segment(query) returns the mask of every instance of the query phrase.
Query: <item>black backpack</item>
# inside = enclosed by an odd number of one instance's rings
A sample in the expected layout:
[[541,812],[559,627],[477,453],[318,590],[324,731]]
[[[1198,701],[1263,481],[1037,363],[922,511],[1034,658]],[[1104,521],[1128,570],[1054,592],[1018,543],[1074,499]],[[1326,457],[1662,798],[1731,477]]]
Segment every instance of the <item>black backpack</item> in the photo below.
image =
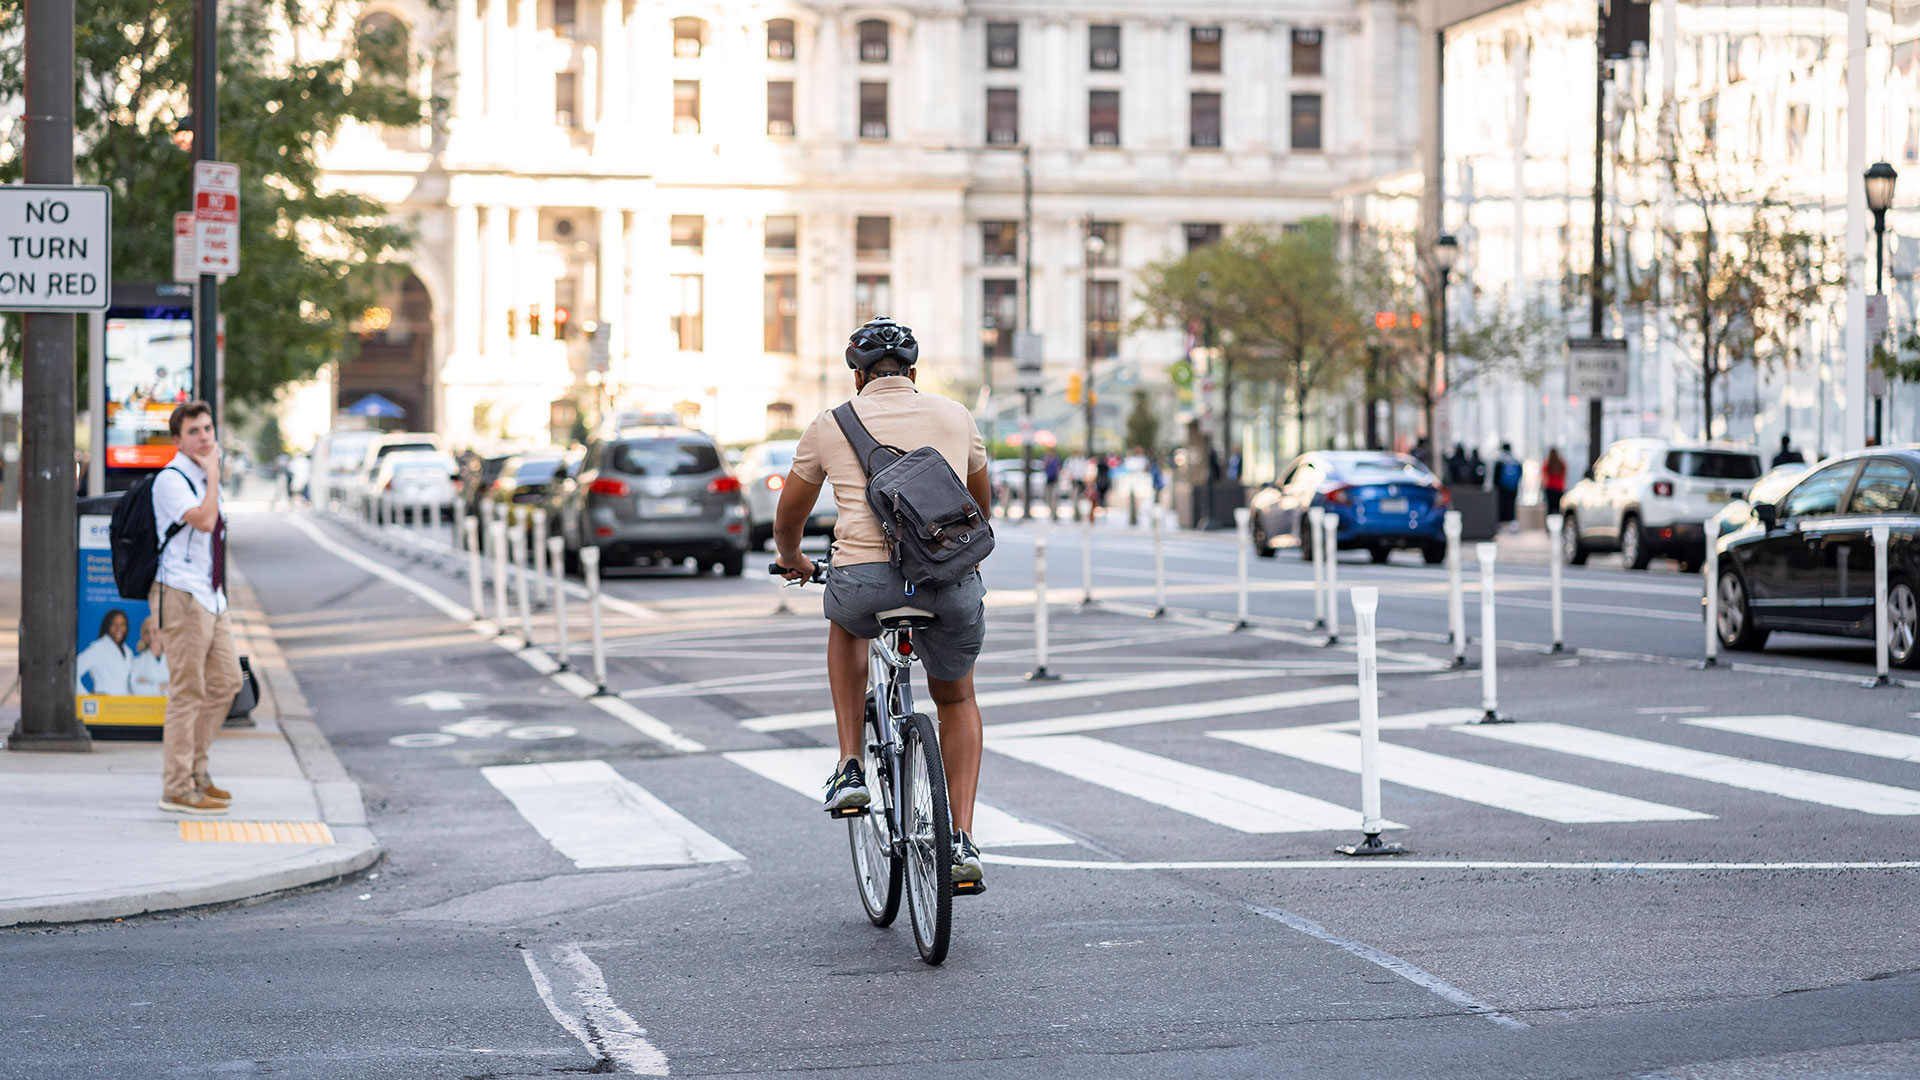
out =
[[[185,525],[179,521],[169,527],[164,538],[159,537],[152,498],[152,487],[159,473],[155,472],[136,481],[115,504],[110,520],[110,543],[114,580],[122,599],[147,600],[158,570],[162,549]],[[183,471],[169,466],[170,470],[181,474],[195,495],[199,493]]]
[[891,562],[913,586],[936,588],[962,581],[993,549],[994,537],[988,518],[942,454],[930,446],[907,451],[877,443],[848,402],[831,411],[868,476],[867,501],[887,537]]

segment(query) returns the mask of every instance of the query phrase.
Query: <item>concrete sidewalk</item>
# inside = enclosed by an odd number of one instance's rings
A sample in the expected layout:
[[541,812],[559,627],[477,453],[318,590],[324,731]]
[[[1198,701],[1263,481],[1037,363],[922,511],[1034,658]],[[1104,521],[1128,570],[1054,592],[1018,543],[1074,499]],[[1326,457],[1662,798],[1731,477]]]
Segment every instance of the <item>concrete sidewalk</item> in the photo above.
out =
[[[270,634],[251,589],[236,569],[230,591],[237,650],[248,658],[262,690],[253,728],[224,728],[212,747],[211,773],[236,796],[228,816],[186,819],[159,811],[160,743],[96,740],[86,754],[0,751],[0,816],[6,872],[0,875],[0,926],[97,920],[243,900],[338,878],[371,866],[382,852],[368,827],[360,793],[311,719],[309,708]],[[20,606],[19,517],[0,514],[0,608],[0,653],[0,686],[14,683]],[[0,703],[0,730],[10,731],[19,712],[17,686]]]

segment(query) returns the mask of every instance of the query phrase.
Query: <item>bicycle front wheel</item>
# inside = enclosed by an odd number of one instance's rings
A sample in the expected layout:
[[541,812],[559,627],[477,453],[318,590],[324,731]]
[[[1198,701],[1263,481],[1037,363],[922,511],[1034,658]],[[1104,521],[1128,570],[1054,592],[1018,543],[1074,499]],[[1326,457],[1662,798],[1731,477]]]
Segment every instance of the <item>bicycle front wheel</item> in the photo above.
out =
[[905,772],[902,814],[909,905],[916,944],[923,960],[930,965],[942,963],[948,952],[953,888],[951,878],[952,830],[944,772],[933,722],[926,715],[915,713],[903,727],[902,767]]
[[889,926],[897,916],[902,890],[902,861],[894,849],[891,823],[891,771],[880,752],[881,737],[870,702],[863,729],[864,763],[872,798],[868,813],[848,819],[849,838],[858,891],[864,908],[873,924],[882,927]]

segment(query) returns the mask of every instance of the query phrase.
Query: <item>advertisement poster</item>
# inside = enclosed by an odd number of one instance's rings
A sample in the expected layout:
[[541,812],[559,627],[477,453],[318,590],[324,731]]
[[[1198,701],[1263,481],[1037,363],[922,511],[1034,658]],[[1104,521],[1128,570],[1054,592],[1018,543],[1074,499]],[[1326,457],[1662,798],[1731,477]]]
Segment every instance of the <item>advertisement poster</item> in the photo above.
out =
[[144,318],[108,318],[104,338],[107,449],[106,464],[114,468],[162,468],[173,456],[175,447],[166,427],[173,407],[190,399],[193,387],[193,352],[191,311],[182,307],[175,317],[152,317],[168,310],[153,307]]
[[79,719],[90,727],[159,728],[164,722],[168,673],[165,658],[145,601],[120,598],[113,576],[109,534],[109,515],[81,515],[77,589],[78,613],[76,652],[76,706]]

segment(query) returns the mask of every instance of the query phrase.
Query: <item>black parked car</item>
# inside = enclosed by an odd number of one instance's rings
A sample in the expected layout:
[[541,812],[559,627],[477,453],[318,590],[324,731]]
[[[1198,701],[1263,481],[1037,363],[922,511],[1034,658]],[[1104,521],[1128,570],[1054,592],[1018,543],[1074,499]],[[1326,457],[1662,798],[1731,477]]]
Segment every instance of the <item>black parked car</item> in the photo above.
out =
[[1871,638],[1874,633],[1874,554],[1871,533],[1873,525],[1890,525],[1888,580],[1889,651],[1891,662],[1903,667],[1920,666],[1920,543],[1920,447],[1862,450],[1813,467],[1777,503],[1755,502],[1745,526],[1720,541],[1717,633],[1725,648],[1759,650],[1773,630]]

